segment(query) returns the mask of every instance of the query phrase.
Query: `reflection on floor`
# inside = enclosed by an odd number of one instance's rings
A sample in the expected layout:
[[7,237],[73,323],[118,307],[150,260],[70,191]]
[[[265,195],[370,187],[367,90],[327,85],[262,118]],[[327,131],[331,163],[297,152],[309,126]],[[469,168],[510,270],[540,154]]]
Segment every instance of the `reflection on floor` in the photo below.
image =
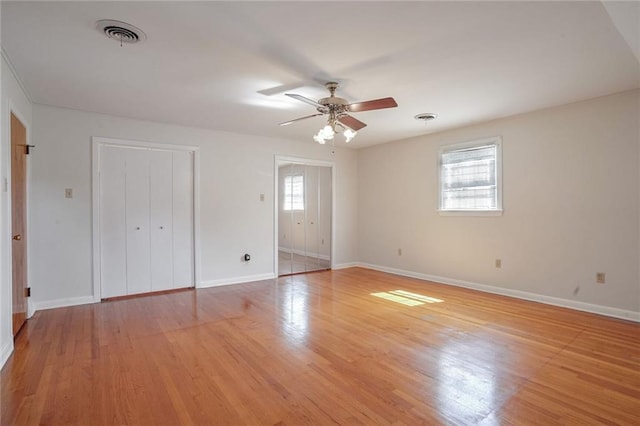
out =
[[310,256],[306,256],[285,252],[280,250],[278,256],[279,263],[278,270],[278,275],[285,275],[305,272],[326,269],[330,269],[330,262],[331,261]]

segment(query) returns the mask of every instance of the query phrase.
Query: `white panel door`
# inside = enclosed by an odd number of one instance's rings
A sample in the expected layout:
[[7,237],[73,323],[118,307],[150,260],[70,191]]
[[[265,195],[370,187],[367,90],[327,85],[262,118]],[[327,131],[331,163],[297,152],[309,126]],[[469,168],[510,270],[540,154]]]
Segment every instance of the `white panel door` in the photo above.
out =
[[149,180],[149,149],[135,149],[127,148],[126,177],[126,214],[127,236],[126,253],[127,294],[137,294],[151,291],[150,259]]
[[99,152],[100,232],[100,268],[101,298],[108,298],[127,294],[126,247],[126,240],[125,194],[126,182],[125,178],[126,170],[126,151],[121,148],[110,146],[102,146]]
[[191,287],[195,285],[194,270],[194,211],[193,152],[175,151],[173,155],[173,258],[174,262],[173,281],[174,288]]
[[151,282],[151,291],[160,291],[174,288],[173,269],[173,157],[172,151],[151,150],[149,154],[150,190],[149,198],[150,214],[150,244]]

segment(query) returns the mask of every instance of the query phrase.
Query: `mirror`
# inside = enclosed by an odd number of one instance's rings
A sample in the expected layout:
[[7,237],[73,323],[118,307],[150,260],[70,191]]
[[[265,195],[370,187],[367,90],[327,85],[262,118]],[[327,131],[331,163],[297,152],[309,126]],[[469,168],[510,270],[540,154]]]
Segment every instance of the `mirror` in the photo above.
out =
[[327,269],[331,269],[331,233],[332,191],[332,168],[328,166],[323,166],[301,163],[279,162],[278,172],[278,275],[286,275]]

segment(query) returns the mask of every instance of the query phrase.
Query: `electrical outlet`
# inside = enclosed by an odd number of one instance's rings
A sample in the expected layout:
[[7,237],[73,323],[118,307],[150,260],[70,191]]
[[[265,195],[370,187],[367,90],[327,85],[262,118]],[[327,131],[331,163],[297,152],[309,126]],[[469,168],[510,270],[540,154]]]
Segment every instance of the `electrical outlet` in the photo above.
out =
[[398,256],[402,256],[402,249],[400,248],[398,248]]
[[606,278],[605,273],[601,272],[597,272],[599,273],[596,273],[596,283],[601,284],[605,284],[606,280]]
[[502,264],[501,259],[495,259],[495,267],[497,268],[501,268]]

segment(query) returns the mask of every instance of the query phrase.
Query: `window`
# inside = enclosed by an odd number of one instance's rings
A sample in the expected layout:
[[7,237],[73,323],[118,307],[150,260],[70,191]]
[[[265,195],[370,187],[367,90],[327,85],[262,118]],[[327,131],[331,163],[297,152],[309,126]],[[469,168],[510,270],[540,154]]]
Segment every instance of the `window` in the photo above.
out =
[[300,210],[304,210],[304,177],[301,173],[297,175],[291,175],[285,176],[284,185],[284,204],[283,208],[285,211]]
[[452,145],[442,147],[440,151],[440,202],[439,207],[441,212],[496,214],[500,214],[502,210],[501,193],[501,141],[498,137],[461,144]]

